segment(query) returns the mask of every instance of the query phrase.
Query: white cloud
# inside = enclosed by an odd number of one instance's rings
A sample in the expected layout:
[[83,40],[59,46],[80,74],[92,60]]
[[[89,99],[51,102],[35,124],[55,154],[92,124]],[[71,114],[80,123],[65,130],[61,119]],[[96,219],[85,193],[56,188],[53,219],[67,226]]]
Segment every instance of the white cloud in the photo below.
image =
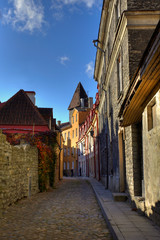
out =
[[7,12],[8,13],[3,14],[3,23],[6,24],[11,24],[13,27],[14,28],[19,31],[27,31],[32,32],[36,30],[40,30],[42,29],[42,25],[45,23],[44,18],[44,10],[42,5],[40,1],[30,0],[11,0],[9,1],[12,5],[12,8],[9,8]]
[[89,9],[90,8],[93,7],[93,6],[96,2],[96,0],[82,0],[86,5]]
[[85,71],[89,78],[92,78],[94,73],[94,64],[92,60],[91,63],[90,61],[87,65],[86,63],[86,71]]
[[59,58],[61,64],[63,65],[67,64],[65,63],[70,60],[69,57],[65,56],[63,56]]
[[65,6],[69,7],[72,11],[74,6],[76,10],[81,4],[83,4],[89,9],[90,9],[94,6],[97,6],[98,7],[102,5],[102,0],[52,0],[52,7],[51,7],[53,10],[53,16],[58,20],[60,20],[63,16],[63,9]]

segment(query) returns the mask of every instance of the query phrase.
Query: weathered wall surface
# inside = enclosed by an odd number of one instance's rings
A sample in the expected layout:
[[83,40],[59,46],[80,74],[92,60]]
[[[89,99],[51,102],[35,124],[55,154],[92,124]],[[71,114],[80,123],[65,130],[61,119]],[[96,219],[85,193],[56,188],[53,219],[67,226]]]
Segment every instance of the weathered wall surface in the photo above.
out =
[[63,179],[63,138],[60,132],[57,132],[57,143],[58,143],[56,147],[56,153],[57,157],[55,165],[55,171],[54,182],[54,186],[56,186],[59,182],[59,181]]
[[144,52],[151,37],[153,33],[154,29],[140,29],[142,30],[136,29],[129,29],[128,32],[129,50],[129,59],[130,77],[129,75],[130,79],[131,80],[136,71],[141,58],[142,58]]
[[127,2],[128,6],[128,10],[142,10],[146,9],[151,10],[155,10],[156,8],[156,10],[160,9],[160,7],[159,0],[143,0],[139,1],[135,0],[128,0]]
[[156,105],[156,115],[155,113],[156,121],[156,126],[152,128],[152,129],[148,131],[148,107],[149,107],[152,100],[151,101],[147,106],[143,114],[143,148],[144,170],[144,174],[145,196],[145,202],[146,212],[149,217],[157,224],[160,225],[160,175],[160,91],[159,91],[154,98]]
[[27,144],[23,144],[16,146],[11,146],[6,140],[6,136],[0,133],[0,209],[5,208],[11,204],[24,197],[27,197],[34,194],[38,192],[38,152],[36,147],[33,147]]

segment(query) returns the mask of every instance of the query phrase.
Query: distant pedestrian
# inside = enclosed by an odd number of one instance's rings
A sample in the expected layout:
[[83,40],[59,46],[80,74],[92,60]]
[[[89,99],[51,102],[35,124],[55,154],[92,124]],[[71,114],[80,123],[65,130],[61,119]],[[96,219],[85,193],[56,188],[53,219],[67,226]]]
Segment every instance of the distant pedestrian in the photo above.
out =
[[73,169],[71,169],[71,177],[73,177]]

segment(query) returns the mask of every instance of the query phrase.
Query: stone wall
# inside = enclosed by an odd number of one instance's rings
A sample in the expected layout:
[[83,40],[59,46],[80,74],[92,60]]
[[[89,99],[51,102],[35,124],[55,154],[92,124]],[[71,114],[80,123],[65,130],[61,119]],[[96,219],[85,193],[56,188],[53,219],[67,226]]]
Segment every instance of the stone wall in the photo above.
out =
[[3,209],[12,204],[18,200],[24,198],[22,197],[27,197],[34,194],[38,192],[38,152],[36,147],[33,147],[27,144],[22,144],[15,146],[11,146],[6,140],[6,136],[0,132],[0,209]]
[[[145,195],[145,203],[146,213],[156,224],[160,225],[160,90],[146,107],[143,114],[143,150],[144,172],[144,180],[145,192],[144,197]],[[148,122],[149,118],[148,113],[148,109],[151,105],[152,107],[153,100],[155,101],[156,107],[155,119],[156,123],[154,127],[152,129],[148,130]]]
[[129,63],[130,75],[129,73],[130,81],[132,78],[136,71],[141,58],[142,58],[144,52],[153,33],[154,29],[129,29],[128,32],[129,50]]
[[142,10],[146,9],[151,10],[156,10],[160,9],[160,7],[159,0],[139,0],[141,1],[133,0],[128,0],[127,3],[128,6],[128,10]]

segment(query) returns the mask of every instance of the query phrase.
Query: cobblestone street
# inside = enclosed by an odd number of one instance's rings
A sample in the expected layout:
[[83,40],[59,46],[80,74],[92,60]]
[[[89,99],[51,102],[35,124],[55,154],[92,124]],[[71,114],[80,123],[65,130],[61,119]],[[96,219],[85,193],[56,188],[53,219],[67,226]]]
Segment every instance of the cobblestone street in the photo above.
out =
[[55,240],[79,239],[84,240],[91,240],[95,239],[100,240],[111,240],[112,238],[107,227],[98,205],[92,189],[90,185],[86,180],[72,179],[66,179],[62,181],[58,188],[50,192],[40,193],[28,199],[23,199],[16,204],[8,208],[8,209],[0,220],[0,239],[8,239],[21,240],[26,239],[30,240],[34,239]]

